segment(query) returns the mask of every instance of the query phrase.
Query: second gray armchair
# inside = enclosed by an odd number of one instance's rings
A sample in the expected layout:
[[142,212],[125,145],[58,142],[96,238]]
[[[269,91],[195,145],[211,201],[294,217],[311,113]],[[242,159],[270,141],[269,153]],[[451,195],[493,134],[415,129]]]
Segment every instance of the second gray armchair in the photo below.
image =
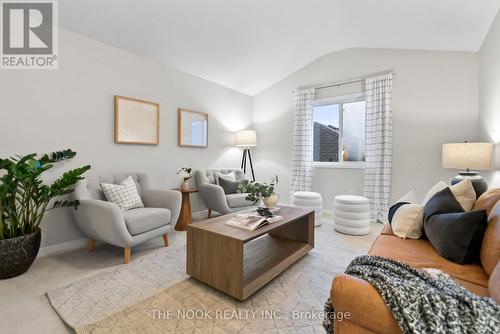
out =
[[[89,239],[88,250],[93,251],[96,240],[124,248],[124,262],[128,263],[130,256],[131,247],[153,238],[162,236],[166,247],[168,244],[168,234],[171,223],[175,224],[179,215],[181,204],[181,192],[163,189],[152,189],[145,174],[128,173],[103,176],[90,177],[78,183],[73,194],[74,200],[79,200],[80,204],[75,212],[75,218],[80,229]],[[128,176],[132,176],[142,201],[145,207],[122,211],[116,204],[106,201],[100,186],[101,182],[118,184]]]
[[227,169],[216,169],[198,170],[195,172],[195,176],[200,195],[204,203],[208,207],[209,218],[213,210],[222,214],[226,214],[252,207],[253,203],[244,198],[248,195],[244,193],[225,194],[223,188],[216,184],[214,173],[227,174],[233,172],[235,173],[236,180],[245,180],[245,175],[242,169]]

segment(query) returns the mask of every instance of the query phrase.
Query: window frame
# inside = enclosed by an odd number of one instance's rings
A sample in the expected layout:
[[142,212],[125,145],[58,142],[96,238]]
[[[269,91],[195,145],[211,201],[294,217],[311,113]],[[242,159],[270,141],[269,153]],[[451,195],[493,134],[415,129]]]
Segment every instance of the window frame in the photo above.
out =
[[[314,103],[314,107],[327,105],[338,104],[339,106],[339,159],[343,159],[342,150],[343,152],[343,120],[344,104],[357,102],[366,101],[366,97],[364,93],[355,93],[346,95],[331,97],[320,98],[316,99]],[[359,169],[365,169],[365,161],[349,161],[327,162],[313,161],[313,168]]]

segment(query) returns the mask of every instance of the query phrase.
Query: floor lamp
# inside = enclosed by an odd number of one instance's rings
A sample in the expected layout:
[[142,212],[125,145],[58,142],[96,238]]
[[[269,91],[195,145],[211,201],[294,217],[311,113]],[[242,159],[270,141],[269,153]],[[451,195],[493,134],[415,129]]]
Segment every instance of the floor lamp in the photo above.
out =
[[256,132],[253,130],[244,130],[236,133],[235,138],[235,145],[239,147],[244,147],[242,159],[241,166],[245,174],[246,172],[247,159],[249,162],[253,181],[255,181],[255,177],[253,167],[252,160],[250,152],[250,147],[256,146],[257,144]]

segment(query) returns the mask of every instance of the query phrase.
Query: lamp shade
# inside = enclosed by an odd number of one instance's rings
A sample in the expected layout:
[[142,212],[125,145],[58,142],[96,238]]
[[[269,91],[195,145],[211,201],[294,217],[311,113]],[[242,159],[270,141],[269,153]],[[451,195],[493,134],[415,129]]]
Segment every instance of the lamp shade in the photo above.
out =
[[490,143],[464,143],[453,143],[443,144],[442,149],[442,168],[459,169],[486,170],[491,169],[492,159],[492,153],[493,145]]
[[238,146],[245,147],[256,146],[257,144],[257,139],[256,132],[253,130],[242,130],[244,131],[240,131],[235,134],[235,145]]

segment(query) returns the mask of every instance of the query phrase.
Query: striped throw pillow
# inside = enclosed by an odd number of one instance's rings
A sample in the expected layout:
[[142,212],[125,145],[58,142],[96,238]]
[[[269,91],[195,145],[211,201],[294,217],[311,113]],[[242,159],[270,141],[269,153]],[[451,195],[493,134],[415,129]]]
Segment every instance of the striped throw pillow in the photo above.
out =
[[103,191],[105,197],[107,201],[111,202],[119,206],[122,211],[125,211],[131,209],[144,207],[144,206],[140,197],[135,183],[132,177],[130,176],[117,185],[113,184],[101,183],[101,187]]

